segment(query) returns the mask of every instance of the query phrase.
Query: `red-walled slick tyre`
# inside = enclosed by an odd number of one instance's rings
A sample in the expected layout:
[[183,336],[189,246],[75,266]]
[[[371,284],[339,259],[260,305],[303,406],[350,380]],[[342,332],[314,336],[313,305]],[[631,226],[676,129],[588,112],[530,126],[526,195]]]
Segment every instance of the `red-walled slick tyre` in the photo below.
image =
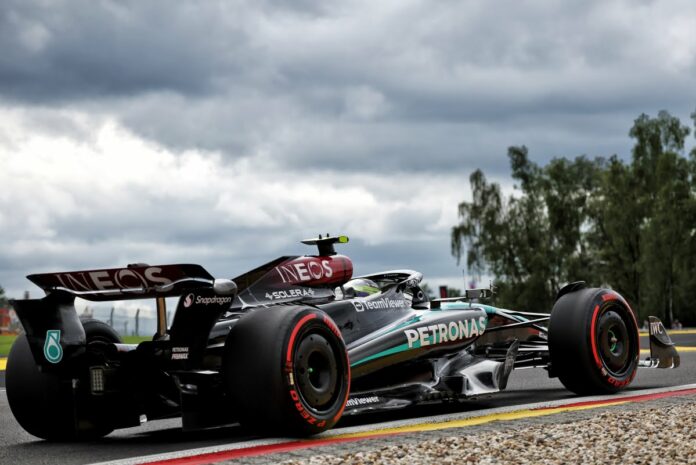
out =
[[350,367],[344,342],[334,322],[322,311],[298,307],[279,306],[254,311],[242,318],[235,326],[227,337],[223,366],[223,374],[233,406],[243,425],[259,432],[271,432],[299,436],[316,434],[331,428],[340,418],[348,398],[350,382]]
[[563,295],[558,299],[553,308],[549,325],[549,347],[552,373],[557,375],[566,388],[580,395],[607,393],[615,393],[629,385],[635,377],[639,360],[639,339],[637,322],[632,310],[626,302],[618,293],[606,289],[586,288]]

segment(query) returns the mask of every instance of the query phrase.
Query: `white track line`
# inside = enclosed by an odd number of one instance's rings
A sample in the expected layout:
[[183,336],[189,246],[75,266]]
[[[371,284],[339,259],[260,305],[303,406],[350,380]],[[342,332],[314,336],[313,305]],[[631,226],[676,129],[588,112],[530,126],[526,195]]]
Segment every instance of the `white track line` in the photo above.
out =
[[[422,417],[336,429],[314,436],[313,439],[326,438],[345,434],[365,432],[373,430],[410,426],[415,424],[432,423],[438,423],[481,416],[485,416],[522,410],[555,407],[582,402],[600,401],[605,400],[619,401],[623,398],[692,389],[696,389],[696,384],[690,384],[662,388],[624,391],[619,394],[599,396],[575,397],[559,400],[516,405],[496,408],[439,415],[428,417]],[[134,465],[146,462],[153,462],[227,451],[246,448],[276,444],[292,441],[297,441],[297,438],[275,438],[271,439],[261,439],[200,448],[189,449],[166,453],[127,458],[104,462],[95,463],[90,465]]]

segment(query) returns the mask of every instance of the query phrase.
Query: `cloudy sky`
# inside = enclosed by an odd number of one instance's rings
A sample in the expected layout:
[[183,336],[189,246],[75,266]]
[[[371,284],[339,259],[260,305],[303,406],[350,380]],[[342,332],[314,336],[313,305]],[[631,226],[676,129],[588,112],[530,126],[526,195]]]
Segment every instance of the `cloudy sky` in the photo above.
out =
[[510,185],[506,147],[526,143],[534,160],[542,163],[555,156],[629,154],[628,130],[635,116],[666,109],[686,121],[696,106],[696,2],[684,1],[335,1],[51,1],[1,0],[0,13],[0,283],[12,297],[39,290],[23,278],[27,273],[115,266],[136,263],[198,262],[220,277],[232,277],[277,256],[310,252],[297,240],[325,232],[349,234],[352,243],[341,249],[354,259],[357,273],[404,267],[422,270],[430,283],[462,286],[462,270],[449,254],[449,230],[457,222],[456,203],[469,197],[468,175],[480,167],[491,179]]

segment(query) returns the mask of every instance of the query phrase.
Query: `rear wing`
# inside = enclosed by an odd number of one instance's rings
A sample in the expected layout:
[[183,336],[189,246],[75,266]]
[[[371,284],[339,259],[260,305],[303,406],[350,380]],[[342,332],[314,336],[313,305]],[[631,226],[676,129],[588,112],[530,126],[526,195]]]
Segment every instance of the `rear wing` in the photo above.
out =
[[[202,266],[190,264],[163,265],[155,266],[138,264],[120,268],[38,274],[26,276],[48,294],[42,299],[13,300],[12,304],[23,326],[35,361],[44,370],[57,370],[64,366],[69,366],[86,351],[86,336],[74,305],[75,297],[96,301],[156,298],[157,303],[157,332],[153,339],[166,339],[166,344],[186,352],[185,365],[193,367],[201,365],[210,330],[221,314],[232,305],[237,293],[236,283],[228,279],[215,279]],[[172,327],[168,329],[165,297],[180,296]],[[50,357],[46,350],[50,344],[61,357]]]
[[214,277],[201,266],[193,264],[180,264],[152,266],[140,264],[119,268],[38,274],[28,275],[27,278],[41,288],[48,294],[54,291],[62,291],[87,300],[102,301],[152,298],[176,296],[180,295],[185,291],[201,287],[211,287],[214,283]]

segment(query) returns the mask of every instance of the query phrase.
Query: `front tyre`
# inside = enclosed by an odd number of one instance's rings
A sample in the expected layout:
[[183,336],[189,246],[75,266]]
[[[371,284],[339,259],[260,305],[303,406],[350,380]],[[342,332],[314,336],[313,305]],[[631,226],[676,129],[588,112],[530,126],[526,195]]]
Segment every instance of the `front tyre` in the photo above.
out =
[[557,301],[552,310],[548,334],[552,373],[557,375],[566,388],[580,395],[608,393],[615,393],[629,385],[635,377],[639,360],[639,339],[637,323],[633,312],[623,298],[615,292],[605,289],[588,288],[565,294]]
[[226,341],[223,370],[232,404],[243,425],[259,432],[274,432],[296,436],[305,436],[319,433],[332,427],[341,418],[349,393],[350,371],[346,348],[338,329],[329,316],[320,310],[302,308],[272,307],[253,311],[242,318],[231,331]]

